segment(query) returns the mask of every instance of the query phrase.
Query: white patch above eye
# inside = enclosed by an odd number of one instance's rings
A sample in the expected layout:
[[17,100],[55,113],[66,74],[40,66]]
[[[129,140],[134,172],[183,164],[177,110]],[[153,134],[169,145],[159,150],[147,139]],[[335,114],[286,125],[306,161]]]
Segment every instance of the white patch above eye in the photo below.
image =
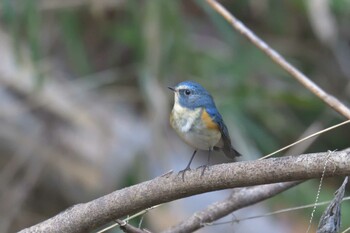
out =
[[180,85],[182,86],[179,86],[175,89],[177,90],[184,89],[188,89],[189,87],[185,85]]

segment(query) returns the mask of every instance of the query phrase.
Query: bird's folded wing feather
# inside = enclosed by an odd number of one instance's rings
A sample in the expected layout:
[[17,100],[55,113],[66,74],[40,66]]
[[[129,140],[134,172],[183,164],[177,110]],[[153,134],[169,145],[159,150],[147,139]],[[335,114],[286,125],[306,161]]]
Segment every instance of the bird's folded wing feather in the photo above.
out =
[[221,133],[223,145],[222,149],[226,156],[230,158],[234,158],[241,155],[240,153],[233,148],[231,144],[231,140],[229,135],[228,130],[223,120],[221,115],[218,111],[215,106],[214,107],[210,107],[206,108],[206,112],[210,115],[212,119],[218,126]]

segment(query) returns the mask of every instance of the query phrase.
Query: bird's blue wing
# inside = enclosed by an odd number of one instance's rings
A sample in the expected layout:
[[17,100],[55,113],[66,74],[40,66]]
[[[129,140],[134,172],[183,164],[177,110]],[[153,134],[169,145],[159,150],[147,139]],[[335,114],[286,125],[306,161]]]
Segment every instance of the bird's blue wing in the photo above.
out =
[[225,124],[221,115],[216,108],[215,105],[214,106],[208,107],[206,109],[207,112],[215,123],[217,124],[221,133],[223,145],[223,148],[221,148],[227,157],[232,158],[236,158],[234,157],[240,156],[240,153],[238,152],[232,147],[231,142],[231,141],[228,130]]

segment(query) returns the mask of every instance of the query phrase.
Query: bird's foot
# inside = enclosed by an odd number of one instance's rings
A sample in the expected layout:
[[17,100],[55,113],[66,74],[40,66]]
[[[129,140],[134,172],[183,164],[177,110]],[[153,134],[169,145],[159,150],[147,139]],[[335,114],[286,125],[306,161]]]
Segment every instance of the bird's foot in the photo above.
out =
[[210,170],[210,166],[208,165],[203,165],[197,168],[198,169],[203,168],[201,174],[201,178],[203,176],[206,169],[209,170]]
[[182,174],[182,180],[185,181],[184,176],[185,178],[185,173],[186,171],[190,171],[192,169],[189,167],[187,167],[183,170],[179,171],[178,175]]

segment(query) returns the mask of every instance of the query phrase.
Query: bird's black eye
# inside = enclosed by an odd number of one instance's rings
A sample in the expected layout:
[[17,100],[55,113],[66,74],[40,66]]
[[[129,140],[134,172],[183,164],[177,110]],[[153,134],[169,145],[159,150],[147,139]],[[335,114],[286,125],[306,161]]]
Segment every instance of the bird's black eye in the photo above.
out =
[[186,89],[184,93],[186,94],[184,95],[188,95],[187,96],[191,94],[191,91],[187,89]]

